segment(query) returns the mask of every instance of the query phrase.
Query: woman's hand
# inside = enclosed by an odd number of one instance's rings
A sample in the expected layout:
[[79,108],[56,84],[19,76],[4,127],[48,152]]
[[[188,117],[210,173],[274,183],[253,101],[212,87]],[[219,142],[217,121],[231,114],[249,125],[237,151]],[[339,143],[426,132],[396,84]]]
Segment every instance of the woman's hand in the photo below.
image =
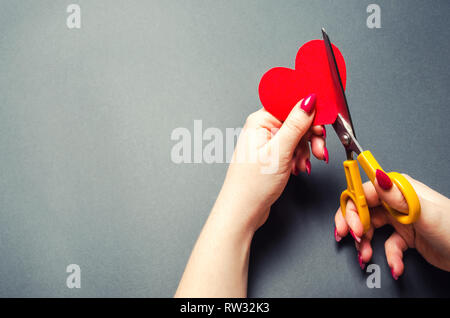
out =
[[371,224],[369,231],[363,235],[363,228],[358,216],[355,204],[350,200],[347,205],[345,218],[339,208],[335,216],[335,237],[338,242],[350,232],[355,240],[355,245],[358,252],[358,259],[362,270],[372,257],[371,241],[375,229],[388,224],[394,227],[395,231],[385,243],[385,250],[387,261],[390,267],[393,278],[397,280],[404,270],[403,253],[409,248],[414,248],[431,264],[443,270],[450,271],[450,200],[423,184],[406,175],[405,176],[414,188],[419,198],[421,206],[421,213],[417,222],[409,225],[399,224],[380,204],[380,198],[396,210],[407,210],[407,205],[401,193],[384,172],[378,170],[375,184],[368,182],[363,185],[367,202],[370,208]]
[[314,116],[315,94],[306,97],[295,106],[283,124],[263,109],[250,115],[241,133],[222,189],[192,252],[184,273],[174,297],[245,297],[247,292],[248,264],[251,241],[254,233],[267,219],[270,207],[281,194],[291,173],[297,174],[301,171],[311,172],[309,141],[311,144],[312,152],[317,158],[328,161],[328,155],[325,145],[325,129],[321,126],[311,127]]
[[270,207],[281,194],[286,185],[291,173],[297,175],[301,172],[311,173],[310,150],[310,143],[313,155],[319,159],[328,162],[328,153],[325,143],[326,132],[323,126],[311,126],[315,112],[314,106],[316,98],[315,94],[311,94],[297,103],[283,124],[264,109],[257,111],[249,116],[241,133],[222,189],[217,201],[216,205],[228,205],[233,201],[238,207],[240,222],[246,224],[254,231],[260,227],[267,219]]

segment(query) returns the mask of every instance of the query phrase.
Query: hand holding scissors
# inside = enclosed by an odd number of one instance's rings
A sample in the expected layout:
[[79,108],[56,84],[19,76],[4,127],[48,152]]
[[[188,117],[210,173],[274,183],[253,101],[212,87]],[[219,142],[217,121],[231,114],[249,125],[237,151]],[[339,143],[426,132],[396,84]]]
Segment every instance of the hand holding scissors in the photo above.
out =
[[[364,193],[358,163],[359,162],[371,182],[374,183],[377,170],[383,170],[369,150],[363,150],[356,138],[352,121],[347,102],[332,48],[330,40],[324,29],[322,29],[323,37],[331,74],[335,88],[336,100],[339,111],[336,121],[333,123],[333,127],[346,151],[347,160],[343,162],[347,183],[347,189],[342,192],[340,199],[340,203],[342,212],[345,218],[347,201],[350,199],[354,202],[357,208],[358,214],[364,229],[364,233],[368,231],[370,227],[370,216],[368,207]],[[391,172],[387,175],[398,188],[405,199],[408,206],[407,210],[399,211],[394,209],[384,202],[382,202],[384,207],[399,223],[406,224],[414,223],[418,218],[420,214],[420,203],[417,195],[414,189],[407,179],[402,175],[396,172]],[[357,160],[353,160],[353,153],[357,154]]]

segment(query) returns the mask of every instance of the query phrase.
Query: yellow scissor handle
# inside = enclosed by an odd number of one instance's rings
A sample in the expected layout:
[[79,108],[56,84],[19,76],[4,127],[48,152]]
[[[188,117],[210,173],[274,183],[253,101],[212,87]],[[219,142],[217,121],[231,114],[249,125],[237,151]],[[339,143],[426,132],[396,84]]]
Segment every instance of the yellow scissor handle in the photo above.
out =
[[[408,209],[404,211],[398,211],[390,207],[387,203],[382,201],[383,205],[390,214],[399,222],[403,224],[410,224],[416,222],[420,214],[420,201],[414,189],[408,180],[402,175],[396,172],[391,172],[387,174],[401,192],[407,203]],[[366,173],[370,181],[374,183],[376,171],[378,169],[383,170],[371,153],[370,151],[366,150],[358,155],[357,159]]]
[[348,199],[352,199],[352,200],[356,205],[360,220],[363,226],[364,233],[368,231],[370,227],[370,216],[368,207],[363,189],[361,178],[357,161],[355,160],[347,160],[343,162],[347,184],[347,189],[342,192],[340,199],[341,210],[345,218],[346,208]]

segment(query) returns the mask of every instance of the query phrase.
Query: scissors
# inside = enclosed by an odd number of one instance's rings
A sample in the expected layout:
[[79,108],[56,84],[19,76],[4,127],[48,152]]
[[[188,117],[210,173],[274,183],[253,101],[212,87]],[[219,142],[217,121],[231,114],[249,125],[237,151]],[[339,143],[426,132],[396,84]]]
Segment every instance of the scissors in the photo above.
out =
[[[368,207],[364,193],[358,165],[358,161],[371,182],[374,183],[377,169],[383,170],[372,154],[369,150],[363,150],[355,135],[354,129],[345,94],[332,48],[330,40],[324,28],[321,28],[331,74],[334,85],[337,105],[339,112],[335,121],[332,125],[346,152],[347,160],[343,162],[347,184],[347,189],[342,192],[340,199],[341,210],[345,218],[347,201],[350,199],[355,203],[365,233],[370,229],[370,216]],[[403,211],[399,211],[392,208],[384,201],[381,202],[385,209],[399,222],[403,224],[410,224],[416,222],[420,214],[420,203],[417,195],[414,189],[407,179],[401,174],[396,172],[390,172],[388,175],[392,181],[399,189],[407,202],[408,209]],[[357,155],[357,160],[353,160],[353,153]]]

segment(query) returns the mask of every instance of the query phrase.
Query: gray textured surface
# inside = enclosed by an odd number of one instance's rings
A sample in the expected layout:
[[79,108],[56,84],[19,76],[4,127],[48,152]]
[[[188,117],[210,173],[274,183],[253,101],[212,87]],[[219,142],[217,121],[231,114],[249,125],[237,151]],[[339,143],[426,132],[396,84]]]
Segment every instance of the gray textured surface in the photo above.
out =
[[[358,136],[363,146],[368,146],[386,169],[408,173],[448,196],[450,192],[448,149],[450,111],[449,74],[450,54],[449,1],[377,1],[382,7],[382,29],[370,30],[365,26],[367,1],[76,1],[82,7],[82,30],[67,30],[65,7],[74,1],[2,1],[0,5],[0,198],[0,296],[171,296],[174,292],[192,247],[220,188],[227,166],[223,164],[173,164],[170,159],[170,134],[175,127],[193,128],[193,119],[202,119],[204,127],[240,127],[247,115],[260,107],[256,88],[263,73],[273,66],[293,67],[295,54],[303,42],[320,37],[320,28],[324,26],[347,60],[349,100]],[[376,235],[374,260],[382,269],[382,289],[368,290],[357,262],[356,253],[349,238],[337,247],[333,238],[333,217],[345,180],[341,164],[345,154],[329,129],[330,164],[312,161],[312,176],[292,179],[282,197],[275,205],[269,221],[256,235],[251,256],[249,295],[282,297],[313,296],[449,296],[450,275],[428,265],[414,252],[407,252],[405,276],[398,282],[393,282],[384,258],[383,243],[389,232],[388,228]],[[65,286],[65,267],[72,262],[82,268],[82,289],[72,291]]]

